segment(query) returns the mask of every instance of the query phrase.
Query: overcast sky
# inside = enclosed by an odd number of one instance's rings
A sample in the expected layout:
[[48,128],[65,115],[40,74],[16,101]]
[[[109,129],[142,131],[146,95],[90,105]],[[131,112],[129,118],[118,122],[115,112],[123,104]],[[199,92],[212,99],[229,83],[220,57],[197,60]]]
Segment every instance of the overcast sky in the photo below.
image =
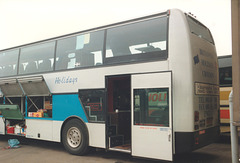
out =
[[0,50],[24,44],[46,39],[83,30],[86,29],[100,26],[151,14],[157,13],[172,8],[178,8],[184,11],[193,13],[202,23],[209,27],[213,35],[216,45],[218,55],[228,55],[232,54],[231,49],[231,0],[84,0],[86,1],[80,0],[0,0]]

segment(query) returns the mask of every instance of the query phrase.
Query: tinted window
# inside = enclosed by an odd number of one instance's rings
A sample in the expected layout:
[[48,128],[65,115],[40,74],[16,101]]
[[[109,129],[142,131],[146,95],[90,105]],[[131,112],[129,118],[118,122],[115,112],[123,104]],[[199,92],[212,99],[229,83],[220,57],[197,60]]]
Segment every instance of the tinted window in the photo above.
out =
[[195,19],[189,16],[187,16],[187,18],[189,26],[191,33],[192,33],[198,36],[199,37],[204,39],[213,44],[214,44],[214,42],[211,34],[208,28],[207,28],[198,21]]
[[232,86],[232,56],[230,55],[228,56],[222,56],[218,57],[219,71],[219,78],[220,86]]
[[96,31],[98,32],[89,33],[64,39],[58,41],[57,45],[56,64],[56,70],[69,69],[81,67],[85,67],[92,66],[100,65],[103,63],[102,58],[102,53],[104,37],[104,31]]
[[232,56],[230,55],[228,56],[218,57],[218,60],[219,68],[230,67],[232,67]]
[[1,52],[0,55],[0,77],[5,76],[9,76],[18,74],[17,73],[17,66],[18,60],[19,50],[14,50],[12,51]]
[[135,89],[134,92],[134,123],[135,125],[164,126],[169,126],[169,92],[168,88],[157,88],[155,89]]
[[167,17],[163,17],[154,19],[122,26],[114,28],[107,30],[106,54],[106,63],[119,62],[125,62],[150,59],[167,58]]
[[20,58],[19,70],[19,74],[24,74],[40,72],[49,71],[53,70],[54,55],[55,43],[56,42],[48,42],[50,43],[46,43],[32,46],[24,48],[21,49]]
[[232,67],[227,67],[223,68],[220,68],[219,71],[219,81],[221,86],[231,86],[232,84]]
[[104,109],[103,101],[105,93],[104,92],[106,91],[102,90],[79,90],[79,96],[82,104],[84,108],[86,113],[89,120],[90,121],[99,122],[103,122],[105,119],[104,112],[103,107]]

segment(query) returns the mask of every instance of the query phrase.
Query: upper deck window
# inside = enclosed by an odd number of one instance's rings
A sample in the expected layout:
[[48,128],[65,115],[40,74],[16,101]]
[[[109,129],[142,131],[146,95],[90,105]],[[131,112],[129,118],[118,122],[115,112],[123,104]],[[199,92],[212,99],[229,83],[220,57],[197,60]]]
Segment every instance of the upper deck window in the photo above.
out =
[[27,47],[21,49],[19,67],[19,74],[27,74],[32,73],[49,71],[53,70],[54,55],[55,43],[56,42],[48,42],[50,43],[45,43]]
[[104,32],[102,31],[98,31],[96,32],[88,33],[63,39],[58,41],[57,45],[56,60],[56,70],[71,69],[81,67],[86,67],[99,65],[103,64],[102,57],[103,46],[104,36]]
[[166,59],[167,57],[167,34],[168,32],[167,27],[168,17],[162,17],[144,21],[113,28],[107,30],[106,53],[105,63],[127,62],[143,60],[147,60]]
[[17,66],[18,60],[19,50],[13,50],[11,51],[1,52],[0,55],[0,77],[5,76],[9,76],[16,75],[17,73]]
[[186,15],[189,26],[191,33],[192,33],[198,36],[199,37],[204,39],[213,44],[214,44],[214,41],[210,32],[208,28],[206,27],[201,23],[195,19],[190,16]]

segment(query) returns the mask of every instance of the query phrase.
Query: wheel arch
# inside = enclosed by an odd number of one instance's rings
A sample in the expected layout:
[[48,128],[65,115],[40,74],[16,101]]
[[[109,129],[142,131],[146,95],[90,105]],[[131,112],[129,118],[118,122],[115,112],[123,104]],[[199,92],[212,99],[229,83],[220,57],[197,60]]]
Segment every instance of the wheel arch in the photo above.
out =
[[62,138],[63,130],[64,126],[70,121],[74,119],[80,120],[78,121],[83,124],[85,127],[87,131],[88,141],[88,145],[89,143],[89,132],[88,128],[86,124],[87,123],[83,121],[83,119],[77,116],[71,116],[66,119],[64,121],[61,127],[60,133],[61,137],[60,139],[62,143]]

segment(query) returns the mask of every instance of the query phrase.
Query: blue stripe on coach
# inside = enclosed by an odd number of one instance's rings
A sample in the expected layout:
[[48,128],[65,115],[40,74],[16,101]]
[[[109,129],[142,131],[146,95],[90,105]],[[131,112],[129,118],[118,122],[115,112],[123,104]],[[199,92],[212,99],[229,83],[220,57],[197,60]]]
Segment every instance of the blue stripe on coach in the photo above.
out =
[[78,94],[67,94],[63,95],[53,95],[52,98],[52,106],[53,104],[52,113],[52,119],[55,120],[59,121],[63,121],[67,118],[71,116],[77,116],[81,118],[84,122],[88,122],[87,118],[81,104],[79,100]]

